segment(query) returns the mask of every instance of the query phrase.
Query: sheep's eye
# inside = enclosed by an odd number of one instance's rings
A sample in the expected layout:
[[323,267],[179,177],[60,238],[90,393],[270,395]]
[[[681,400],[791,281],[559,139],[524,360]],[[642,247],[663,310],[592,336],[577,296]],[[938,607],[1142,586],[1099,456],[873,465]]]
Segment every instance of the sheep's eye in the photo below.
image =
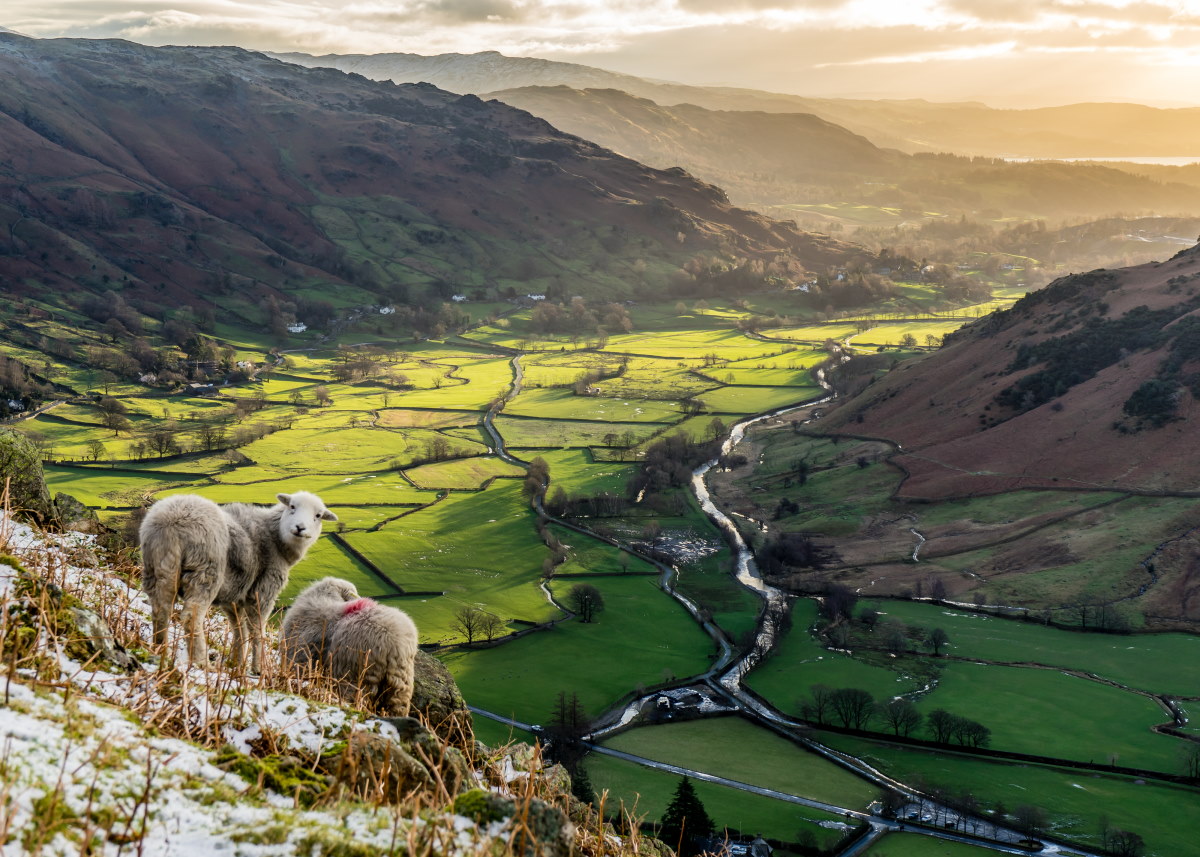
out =
[[289,506],[289,510],[294,512],[296,507],[294,505],[290,505],[292,506]]

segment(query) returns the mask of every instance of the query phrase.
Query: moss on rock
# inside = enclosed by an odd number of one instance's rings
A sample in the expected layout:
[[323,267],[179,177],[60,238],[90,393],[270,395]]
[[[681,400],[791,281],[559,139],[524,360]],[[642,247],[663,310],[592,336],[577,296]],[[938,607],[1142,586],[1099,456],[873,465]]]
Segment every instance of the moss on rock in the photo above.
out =
[[330,791],[332,779],[323,774],[311,770],[297,756],[274,754],[259,758],[248,756],[228,745],[219,751],[213,761],[217,767],[236,774],[251,783],[262,786],[283,795],[295,798],[301,806],[309,807]]
[[10,507],[19,515],[32,518],[40,523],[48,523],[55,519],[54,508],[45,480],[40,457],[32,442],[21,433],[8,429],[0,429],[0,484],[8,480]]

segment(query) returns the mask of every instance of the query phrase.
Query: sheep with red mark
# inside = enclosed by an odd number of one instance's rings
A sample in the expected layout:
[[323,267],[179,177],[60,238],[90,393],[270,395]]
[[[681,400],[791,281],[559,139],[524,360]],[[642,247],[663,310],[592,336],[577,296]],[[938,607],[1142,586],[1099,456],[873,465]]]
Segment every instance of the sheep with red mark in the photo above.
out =
[[352,583],[336,578],[326,578],[309,586],[298,595],[285,617],[282,628],[282,652],[285,664],[322,664],[338,682],[338,692],[344,699],[353,700],[361,694],[377,711],[392,716],[407,716],[413,691],[414,666],[418,645],[418,631],[409,616],[402,611],[359,596]]

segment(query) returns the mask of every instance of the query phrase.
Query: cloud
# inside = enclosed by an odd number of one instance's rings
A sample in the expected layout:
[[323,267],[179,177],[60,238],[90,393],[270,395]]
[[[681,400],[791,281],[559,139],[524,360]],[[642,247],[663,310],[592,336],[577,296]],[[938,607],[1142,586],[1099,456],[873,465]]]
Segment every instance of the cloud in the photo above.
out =
[[709,13],[716,12],[769,11],[790,11],[795,12],[818,11],[823,12],[843,8],[851,4],[852,0],[678,0],[678,7],[683,11]]
[[[120,37],[151,44],[234,44],[258,50],[353,53],[408,52],[427,54],[489,50],[573,61],[655,78],[813,94],[869,92],[899,97],[959,98],[968,93],[1048,91],[1047,81],[1061,80],[1101,98],[1104,84],[1117,87],[1124,99],[1137,86],[1149,93],[1174,86],[1170,99],[1189,99],[1177,70],[1200,57],[1200,0],[905,0],[695,0],[50,0],[4,0],[0,24],[36,36]],[[1158,72],[1169,68],[1175,73],[1175,83]],[[1042,76],[1041,90],[1026,68]]]

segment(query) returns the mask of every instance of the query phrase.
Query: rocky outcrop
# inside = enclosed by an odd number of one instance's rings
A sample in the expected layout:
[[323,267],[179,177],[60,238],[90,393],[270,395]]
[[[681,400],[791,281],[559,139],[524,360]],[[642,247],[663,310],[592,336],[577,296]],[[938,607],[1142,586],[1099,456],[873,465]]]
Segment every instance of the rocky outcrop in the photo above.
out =
[[8,506],[14,513],[31,518],[40,523],[47,523],[55,518],[54,506],[43,475],[40,457],[36,448],[22,433],[3,428],[0,432],[0,488],[7,484]]

